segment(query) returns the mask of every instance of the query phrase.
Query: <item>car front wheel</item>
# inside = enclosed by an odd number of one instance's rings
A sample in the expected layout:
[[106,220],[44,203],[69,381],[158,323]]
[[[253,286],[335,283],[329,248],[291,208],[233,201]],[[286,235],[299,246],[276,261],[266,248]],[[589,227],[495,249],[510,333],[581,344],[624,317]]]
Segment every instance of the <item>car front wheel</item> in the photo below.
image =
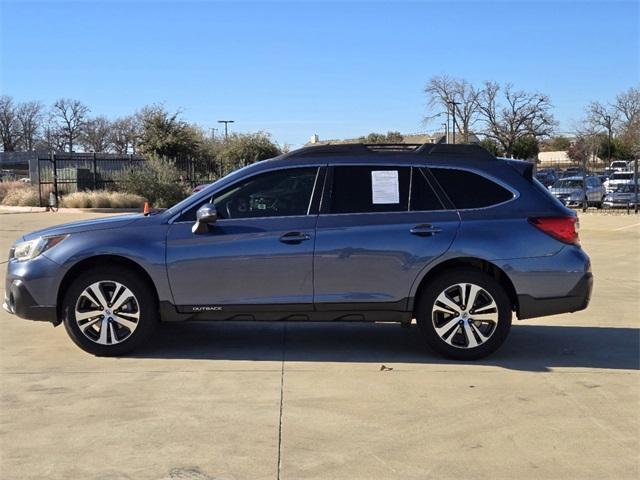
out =
[[503,287],[495,278],[481,271],[472,269],[456,269],[436,277],[425,289],[419,300],[416,316],[419,328],[427,343],[431,348],[447,357],[460,360],[478,359],[490,354],[500,347],[508,335],[512,319],[511,303]]
[[71,339],[81,348],[89,353],[100,356],[114,356],[124,354],[134,349],[151,336],[157,322],[157,311],[155,299],[146,283],[133,271],[111,268],[86,272],[75,279],[66,292],[63,305],[64,325]]

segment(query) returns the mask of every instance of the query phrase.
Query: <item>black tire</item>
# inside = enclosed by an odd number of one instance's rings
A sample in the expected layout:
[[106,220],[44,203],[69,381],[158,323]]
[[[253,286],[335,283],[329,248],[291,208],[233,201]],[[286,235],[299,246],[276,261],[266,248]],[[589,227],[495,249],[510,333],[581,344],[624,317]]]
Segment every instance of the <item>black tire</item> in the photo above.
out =
[[[442,274],[431,280],[422,293],[417,303],[416,318],[419,329],[429,347],[446,357],[458,360],[470,360],[482,358],[496,351],[504,342],[510,331],[512,316],[511,302],[502,285],[493,277],[479,270],[471,268],[458,268]],[[453,315],[434,313],[433,311],[436,300],[441,293],[462,283],[477,285],[492,297],[496,307],[497,321],[487,340],[474,347],[466,346],[456,346],[448,343],[437,333],[433,316],[443,315],[447,319],[442,321],[441,327],[449,321],[461,316],[457,314]],[[462,324],[453,323],[452,327],[448,328],[446,332],[453,332],[446,339],[460,338],[469,343]],[[483,299],[490,300],[482,292],[476,306]],[[492,324],[488,322],[480,325],[484,328],[490,328]],[[473,316],[473,305],[469,308],[465,307]],[[474,342],[481,338],[474,335]],[[464,322],[462,319],[456,322]]]
[[[64,296],[62,308],[64,325],[68,334],[75,344],[85,351],[97,356],[119,356],[131,351],[150,338],[158,322],[158,308],[156,299],[151,290],[151,286],[135,272],[125,268],[106,267],[87,271],[81,274],[71,283]],[[87,302],[86,294],[80,299],[85,289],[98,282],[103,282],[107,285],[117,282],[129,289],[133,297],[124,308],[132,309],[138,317],[135,328],[131,330],[125,328],[116,322],[113,327],[117,332],[123,331],[120,343],[102,344],[89,338],[82,331],[76,319],[76,306],[80,302]],[[101,331],[103,323],[94,319],[89,321],[95,322]],[[112,340],[113,330],[106,335]],[[99,335],[89,329],[91,335]],[[104,291],[106,300],[109,291]],[[112,315],[117,318],[115,310]]]

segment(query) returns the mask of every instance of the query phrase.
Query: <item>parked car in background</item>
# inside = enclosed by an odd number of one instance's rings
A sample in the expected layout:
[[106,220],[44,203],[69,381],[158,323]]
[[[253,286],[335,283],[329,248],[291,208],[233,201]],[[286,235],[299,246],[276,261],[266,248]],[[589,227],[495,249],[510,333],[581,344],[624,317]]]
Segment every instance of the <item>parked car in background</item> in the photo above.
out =
[[570,206],[581,206],[586,199],[587,206],[594,206],[601,209],[605,194],[605,190],[599,178],[595,176],[588,176],[584,177],[578,176],[559,179],[549,189],[552,194],[565,205]]
[[223,320],[343,321],[397,322],[409,326],[415,318],[424,343],[447,357],[466,360],[483,357],[496,350],[509,335],[513,313],[523,319],[583,310],[589,303],[593,283],[589,258],[579,244],[576,213],[563,206],[533,177],[532,163],[499,159],[477,145],[428,144],[395,150],[359,144],[308,147],[241,168],[163,212],[97,219],[49,228],[25,235],[12,245],[6,266],[5,309],[19,317],[65,325],[68,334],[79,347],[95,355],[123,355],[149,339],[158,321]]
[[630,171],[617,171],[612,173],[610,177],[604,184],[605,189],[607,193],[611,193],[616,190],[617,186],[627,184],[632,184],[634,179],[634,172]]
[[617,186],[614,191],[606,195],[603,204],[603,208],[620,208],[635,207],[636,199],[636,190],[640,187],[631,183],[618,185]]
[[628,161],[617,160],[611,162],[609,168],[613,171],[623,171],[628,169]]
[[570,167],[566,169],[565,169],[560,176],[560,178],[566,178],[578,176],[582,176],[585,174],[585,170],[581,167]]
[[558,176],[555,169],[543,169],[536,172],[536,177],[546,188],[552,185],[558,180]]

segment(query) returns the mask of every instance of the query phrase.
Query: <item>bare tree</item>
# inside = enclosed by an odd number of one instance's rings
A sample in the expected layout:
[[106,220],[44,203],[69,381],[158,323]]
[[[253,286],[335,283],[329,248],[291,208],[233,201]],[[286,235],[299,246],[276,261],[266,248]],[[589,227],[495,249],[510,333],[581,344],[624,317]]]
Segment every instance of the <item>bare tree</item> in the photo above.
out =
[[622,118],[624,122],[629,123],[640,121],[640,87],[631,87],[629,90],[617,96],[614,107]]
[[28,101],[30,102],[21,103],[17,109],[17,116],[20,126],[22,134],[21,143],[26,151],[30,151],[34,150],[38,132],[41,126],[43,105],[39,102],[35,101]]
[[35,150],[46,150],[52,152],[57,152],[64,151],[66,144],[66,137],[62,132],[52,111],[42,117],[44,117],[42,122],[41,133],[35,143]]
[[21,136],[20,124],[18,120],[17,110],[12,97],[3,94],[0,98],[0,138],[2,142],[3,151],[8,152],[15,151],[18,147]]
[[120,154],[135,153],[140,133],[139,130],[139,122],[137,116],[128,116],[116,119],[113,123],[112,121],[111,130],[110,141],[115,152]]
[[53,114],[56,119],[61,132],[64,134],[69,152],[73,152],[74,143],[80,138],[85,121],[86,116],[90,110],[89,108],[77,100],[69,99],[58,99],[53,106]]
[[[432,77],[425,88],[425,92],[427,96],[427,105],[430,110],[443,109],[447,112],[455,113],[457,131],[462,135],[464,142],[468,142],[470,132],[473,125],[477,118],[478,110],[478,103],[480,91],[464,79],[456,79],[445,75]],[[440,114],[436,113],[426,119],[430,119]]]
[[99,116],[85,122],[80,140],[81,144],[86,151],[101,152],[107,152],[111,146],[111,123],[105,116]]
[[549,136],[553,131],[555,124],[551,111],[552,106],[548,96],[538,93],[531,93],[514,89],[510,83],[502,87],[496,82],[487,81],[481,93],[478,103],[479,112],[486,126],[484,133],[486,137],[494,140],[502,146],[507,156],[511,156],[515,145],[518,140],[527,136],[538,138]]

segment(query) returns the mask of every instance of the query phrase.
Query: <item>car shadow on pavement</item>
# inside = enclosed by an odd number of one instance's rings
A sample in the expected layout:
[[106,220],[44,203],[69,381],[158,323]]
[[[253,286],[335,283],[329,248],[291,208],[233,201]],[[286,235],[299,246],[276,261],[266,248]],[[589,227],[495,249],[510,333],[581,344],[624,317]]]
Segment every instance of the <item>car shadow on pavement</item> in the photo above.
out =
[[385,364],[402,363],[458,365],[462,363],[497,366],[509,369],[528,371],[544,371],[559,367],[640,370],[640,328],[612,328],[606,327],[514,325],[506,342],[500,350],[487,358],[478,361],[460,362],[445,359],[425,347],[416,326],[402,328],[396,324],[346,323],[201,322],[190,322],[181,324],[162,324],[148,344],[132,356],[139,358],[148,358],[217,360],[280,361],[284,358],[288,362],[360,362]]

